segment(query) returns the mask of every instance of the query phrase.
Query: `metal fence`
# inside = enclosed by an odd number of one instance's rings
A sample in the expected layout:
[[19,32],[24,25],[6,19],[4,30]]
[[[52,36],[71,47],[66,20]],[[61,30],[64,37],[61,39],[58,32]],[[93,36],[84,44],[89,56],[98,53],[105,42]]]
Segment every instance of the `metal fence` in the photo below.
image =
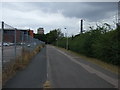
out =
[[[0,31],[0,89],[2,89],[2,54],[1,50],[2,52],[1,45],[2,40],[1,36],[2,34],[1,33],[1,29]],[[2,28],[2,24],[1,23],[0,28]]]
[[45,43],[41,41],[37,39],[36,40],[33,36],[33,34],[32,30],[28,29],[17,29],[3,22],[1,22],[0,35],[0,41],[1,39],[0,44],[1,57],[2,67],[4,71],[4,68],[12,62],[15,62],[16,58],[22,57],[22,52],[23,50],[27,50],[27,51],[31,52],[38,46],[43,44]]

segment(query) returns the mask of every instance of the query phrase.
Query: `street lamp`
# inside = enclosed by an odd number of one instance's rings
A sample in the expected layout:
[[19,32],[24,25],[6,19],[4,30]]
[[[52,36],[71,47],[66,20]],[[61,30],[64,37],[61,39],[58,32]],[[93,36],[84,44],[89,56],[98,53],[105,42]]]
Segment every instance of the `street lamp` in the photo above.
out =
[[67,36],[66,42],[66,48],[68,51],[68,35],[67,35],[68,33],[66,28],[63,29],[66,29],[66,38]]
[[56,45],[58,48],[58,38],[56,38]]

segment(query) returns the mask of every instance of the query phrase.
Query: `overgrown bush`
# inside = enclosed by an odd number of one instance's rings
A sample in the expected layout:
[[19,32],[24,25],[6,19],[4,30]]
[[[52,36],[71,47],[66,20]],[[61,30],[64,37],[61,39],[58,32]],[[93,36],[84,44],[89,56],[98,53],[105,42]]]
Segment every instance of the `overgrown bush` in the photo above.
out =
[[[90,31],[80,34],[77,35],[73,37],[74,36],[70,37],[69,38],[69,50],[75,51],[76,52],[90,57],[94,57],[99,59],[105,62],[110,63],[114,65],[120,65],[120,47],[119,49],[120,43],[120,28],[118,28],[114,30],[113,30],[109,28],[109,29],[104,26],[100,27],[99,26],[95,29],[91,29]],[[66,39],[65,37],[63,38],[58,40],[58,46],[65,48],[66,46]]]

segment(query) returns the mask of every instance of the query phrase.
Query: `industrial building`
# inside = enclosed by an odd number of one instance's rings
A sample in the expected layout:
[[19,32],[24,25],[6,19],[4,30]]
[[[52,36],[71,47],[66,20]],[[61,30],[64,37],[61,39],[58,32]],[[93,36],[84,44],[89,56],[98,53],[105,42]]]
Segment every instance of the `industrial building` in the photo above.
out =
[[44,28],[40,28],[37,30],[37,34],[44,34]]
[[[15,42],[15,36],[16,38],[16,42],[19,43],[23,41],[27,41],[28,39],[28,34],[30,37],[34,37],[34,35],[33,30],[27,29],[17,29],[15,33],[15,30],[11,29],[4,29],[4,35],[3,33],[4,40],[2,41],[7,42],[15,43],[13,42]],[[16,36],[15,34],[16,32]]]

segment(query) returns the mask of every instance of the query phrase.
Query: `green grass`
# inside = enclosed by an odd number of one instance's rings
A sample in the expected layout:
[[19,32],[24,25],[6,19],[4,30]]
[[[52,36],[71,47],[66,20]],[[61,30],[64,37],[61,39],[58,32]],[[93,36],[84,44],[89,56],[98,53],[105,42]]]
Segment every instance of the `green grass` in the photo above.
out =
[[74,55],[78,57],[82,58],[82,59],[87,61],[98,65],[103,68],[108,70],[116,74],[120,74],[120,67],[118,66],[114,66],[116,65],[109,64],[98,59],[94,58],[87,57],[85,56],[72,51],[64,49],[65,48],[57,47],[59,49],[66,52]]

